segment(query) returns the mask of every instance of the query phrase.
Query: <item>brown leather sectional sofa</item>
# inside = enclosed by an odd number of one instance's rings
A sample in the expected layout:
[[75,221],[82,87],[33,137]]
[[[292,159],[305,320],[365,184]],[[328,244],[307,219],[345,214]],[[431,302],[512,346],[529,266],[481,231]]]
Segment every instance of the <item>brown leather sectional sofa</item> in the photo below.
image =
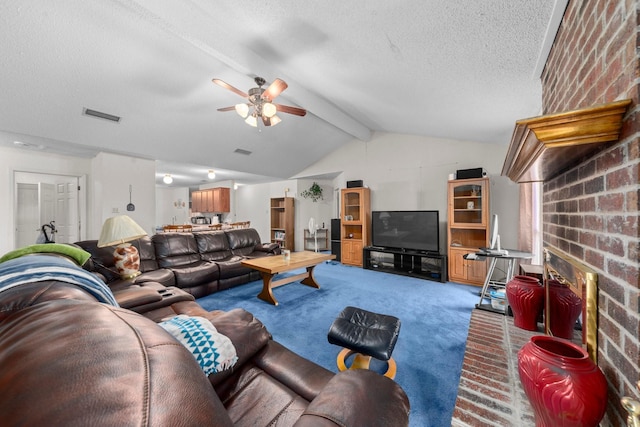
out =
[[[408,426],[409,403],[405,393],[394,381],[368,370],[345,371],[336,374],[292,352],[275,341],[259,320],[243,309],[208,312],[197,304],[192,295],[175,286],[164,287],[160,282],[128,283],[130,289],[145,288],[158,294],[159,299],[134,306],[139,313],[100,302],[80,286],[57,280],[47,280],[10,287],[0,292],[0,415],[2,425],[127,426],[330,426]],[[232,368],[206,376],[191,353],[156,323],[170,318],[178,314],[204,317],[232,341],[239,359]],[[114,292],[116,296],[129,290],[125,283],[119,283]]]
[[[144,283],[157,282],[166,287],[177,287],[197,298],[255,280],[260,278],[259,273],[242,266],[241,259],[275,255],[281,253],[278,244],[261,243],[259,234],[254,228],[219,231],[206,231],[190,233],[168,232],[145,237],[132,242],[139,252],[141,260],[141,275],[133,279],[133,283],[144,287]],[[106,283],[115,291],[130,287],[132,281],[122,281],[114,268],[113,247],[97,248],[97,240],[79,241],[75,244],[92,254],[91,262],[85,267],[91,271],[101,274]]]

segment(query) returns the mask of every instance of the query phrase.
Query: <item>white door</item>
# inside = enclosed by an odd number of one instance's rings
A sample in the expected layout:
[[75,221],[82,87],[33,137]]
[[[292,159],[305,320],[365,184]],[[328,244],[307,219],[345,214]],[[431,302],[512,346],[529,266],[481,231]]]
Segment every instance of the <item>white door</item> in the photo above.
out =
[[55,220],[55,225],[58,232],[53,236],[56,243],[71,243],[86,239],[86,234],[81,227],[82,220],[86,220],[86,176],[75,176],[48,174],[14,171],[16,205],[15,210],[15,247],[19,248],[36,243],[41,234],[41,226]]
[[[40,220],[41,226],[52,222],[57,223],[56,208],[56,187],[54,184],[38,183],[38,197]],[[57,236],[53,235],[48,228],[47,230],[48,236],[50,240],[55,241]]]
[[56,222],[55,224],[57,229],[56,238],[56,243],[72,243],[80,240],[78,227],[79,223],[78,214],[78,188],[77,179],[70,182],[60,183],[56,184],[56,205],[55,212]]
[[38,197],[38,184],[18,183],[17,188],[16,232],[16,249],[25,246],[35,244],[39,235],[41,223],[40,221]]

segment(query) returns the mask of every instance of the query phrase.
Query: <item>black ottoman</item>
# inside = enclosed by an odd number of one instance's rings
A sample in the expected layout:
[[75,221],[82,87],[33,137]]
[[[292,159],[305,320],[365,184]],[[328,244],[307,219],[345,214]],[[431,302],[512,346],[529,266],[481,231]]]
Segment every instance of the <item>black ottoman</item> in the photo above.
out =
[[371,357],[383,361],[387,361],[388,369],[384,375],[393,379],[396,373],[396,364],[391,356],[397,340],[401,324],[399,319],[395,317],[371,312],[348,305],[338,316],[331,325],[328,335],[328,342],[345,348],[337,356],[337,364],[340,371],[347,370],[345,360],[354,353],[357,353],[349,369],[368,369]]

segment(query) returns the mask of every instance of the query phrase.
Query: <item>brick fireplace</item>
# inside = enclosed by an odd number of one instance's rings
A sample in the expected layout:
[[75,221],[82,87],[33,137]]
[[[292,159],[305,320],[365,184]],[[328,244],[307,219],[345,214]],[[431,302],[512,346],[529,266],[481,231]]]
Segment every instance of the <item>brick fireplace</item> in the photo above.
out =
[[544,183],[543,198],[543,222],[544,244],[558,248],[576,258],[596,271],[599,279],[598,362],[609,383],[608,410],[601,425],[625,426],[626,412],[620,407],[620,398],[625,395],[638,397],[635,384],[640,378],[640,309],[638,233],[638,209],[640,150],[637,77],[639,69],[638,38],[639,0],[621,1],[600,0],[588,1],[570,0],[542,77],[544,114],[580,108],[627,98],[633,101],[624,120],[620,142],[611,145],[562,174]]
[[[620,405],[620,397],[627,396],[639,397],[635,384],[640,378],[640,310],[638,207],[640,166],[639,45],[640,0],[570,0],[541,78],[543,91],[543,115],[578,109],[625,99],[632,101],[624,117],[622,131],[618,141],[602,145],[597,153],[578,159],[574,164],[546,180],[543,186],[543,245],[560,249],[598,273],[598,364],[608,380],[608,407],[601,426],[626,426],[626,413]],[[511,324],[506,316],[497,317],[475,311],[472,316],[457,404],[452,425],[533,425],[528,403],[520,392],[513,350],[529,338]],[[491,322],[491,334],[478,320],[479,316],[483,322]]]

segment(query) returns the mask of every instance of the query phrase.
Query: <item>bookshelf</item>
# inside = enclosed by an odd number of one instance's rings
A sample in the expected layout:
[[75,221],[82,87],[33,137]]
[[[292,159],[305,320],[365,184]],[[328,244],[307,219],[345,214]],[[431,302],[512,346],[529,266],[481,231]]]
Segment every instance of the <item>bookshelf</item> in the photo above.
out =
[[290,197],[270,198],[270,214],[271,220],[270,239],[272,243],[278,243],[284,249],[295,250],[294,217],[294,198]]

